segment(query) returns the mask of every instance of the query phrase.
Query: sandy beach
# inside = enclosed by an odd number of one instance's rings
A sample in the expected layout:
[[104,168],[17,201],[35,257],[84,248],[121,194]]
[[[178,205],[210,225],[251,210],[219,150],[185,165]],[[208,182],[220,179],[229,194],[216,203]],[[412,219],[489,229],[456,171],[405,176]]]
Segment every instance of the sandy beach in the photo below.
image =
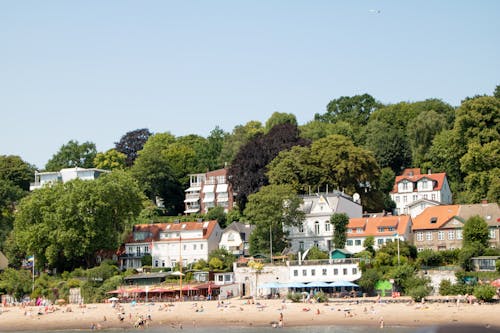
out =
[[139,317],[152,319],[146,322],[150,327],[157,326],[174,327],[231,326],[235,327],[266,326],[279,323],[281,314],[283,314],[283,326],[340,325],[348,325],[380,327],[382,320],[384,326],[411,326],[420,327],[436,325],[477,325],[483,327],[500,328],[500,303],[490,304],[469,304],[452,301],[444,303],[433,302],[427,303],[411,303],[408,299],[398,303],[392,303],[388,299],[379,303],[374,300],[353,301],[347,302],[343,301],[311,304],[283,302],[279,300],[259,300],[252,304],[249,300],[233,299],[220,303],[215,301],[135,304],[128,303],[120,304],[87,304],[84,308],[77,305],[57,306],[52,313],[49,309],[33,307],[3,307],[0,316],[0,331],[48,330],[65,329],[90,329],[93,324],[96,329],[119,328],[133,328]]

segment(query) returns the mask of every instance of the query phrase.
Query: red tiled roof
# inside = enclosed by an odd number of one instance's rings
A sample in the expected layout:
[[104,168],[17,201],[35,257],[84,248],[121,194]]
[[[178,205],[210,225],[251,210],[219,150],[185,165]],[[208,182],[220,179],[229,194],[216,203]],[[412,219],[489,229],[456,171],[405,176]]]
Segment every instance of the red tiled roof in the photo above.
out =
[[[434,185],[433,190],[441,190],[447,173],[421,174],[419,169],[405,169],[402,175],[396,177],[392,193],[398,193],[398,183],[405,180],[415,183],[423,179],[428,179],[434,181]],[[416,191],[418,187],[414,186],[414,191]]]
[[[126,241],[126,243],[135,243],[133,242],[143,243],[155,241],[160,241],[160,232],[169,231],[184,231],[203,230],[207,230],[203,234],[202,238],[205,239],[209,238],[214,229],[217,224],[216,219],[211,221],[197,222],[164,223],[146,224],[142,224],[134,225],[133,232],[131,232]],[[152,236],[139,241],[134,241],[134,232],[151,232]],[[162,239],[162,241],[178,241],[178,238],[174,238],[172,239]],[[190,238],[181,238],[187,240]]]
[[[396,233],[404,235],[408,228],[408,224],[410,224],[411,220],[410,216],[404,215],[399,216],[389,216],[373,217],[355,218],[351,218],[347,227],[348,229],[352,229],[352,232],[347,234],[348,237],[361,237],[383,235],[392,235]],[[395,229],[392,231],[387,230],[385,231],[379,231],[379,228],[387,228],[392,227]],[[363,227],[361,226],[365,226],[361,233],[357,233],[357,228]]]
[[438,229],[453,218],[458,215],[460,205],[440,205],[438,206],[432,206],[427,208],[420,214],[413,219],[413,223],[412,230],[433,229]]

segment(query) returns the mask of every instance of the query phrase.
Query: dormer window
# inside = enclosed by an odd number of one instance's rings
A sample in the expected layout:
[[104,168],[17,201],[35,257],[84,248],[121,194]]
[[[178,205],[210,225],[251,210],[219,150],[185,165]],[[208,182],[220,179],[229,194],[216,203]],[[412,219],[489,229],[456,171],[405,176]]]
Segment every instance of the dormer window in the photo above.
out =
[[435,224],[437,221],[437,217],[431,217],[430,222],[431,224]]

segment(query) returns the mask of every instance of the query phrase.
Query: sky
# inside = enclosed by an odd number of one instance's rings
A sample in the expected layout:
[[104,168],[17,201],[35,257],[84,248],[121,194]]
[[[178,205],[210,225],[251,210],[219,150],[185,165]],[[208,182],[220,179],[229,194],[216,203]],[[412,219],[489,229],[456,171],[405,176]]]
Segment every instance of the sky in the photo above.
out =
[[255,0],[251,1],[137,0],[78,1],[0,0],[0,155],[16,155],[39,169],[70,140],[95,142],[98,151],[108,151],[126,132],[145,127],[154,133],[169,132],[177,136],[196,134],[206,137],[217,126],[228,132],[252,120],[264,122],[275,112],[293,113],[301,125],[311,121],[316,113],[324,113],[330,99],[367,93],[385,104],[437,98],[457,107],[465,97],[492,93],[500,81],[500,1],[425,0],[413,1]]

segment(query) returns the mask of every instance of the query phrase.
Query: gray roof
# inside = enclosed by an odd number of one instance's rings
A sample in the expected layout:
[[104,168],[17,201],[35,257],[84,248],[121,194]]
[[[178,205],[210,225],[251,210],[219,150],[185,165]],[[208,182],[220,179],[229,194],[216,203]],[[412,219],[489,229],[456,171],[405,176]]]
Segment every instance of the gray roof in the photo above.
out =
[[478,215],[486,221],[489,226],[500,226],[499,220],[500,216],[500,209],[497,203],[485,203],[483,204],[478,204],[460,205],[458,216],[465,221],[474,216]]
[[247,224],[239,222],[232,222],[231,224],[224,229],[223,233],[227,232],[225,231],[233,230],[241,234],[244,234],[245,236],[244,240],[248,240],[251,233],[255,227],[254,225]]

